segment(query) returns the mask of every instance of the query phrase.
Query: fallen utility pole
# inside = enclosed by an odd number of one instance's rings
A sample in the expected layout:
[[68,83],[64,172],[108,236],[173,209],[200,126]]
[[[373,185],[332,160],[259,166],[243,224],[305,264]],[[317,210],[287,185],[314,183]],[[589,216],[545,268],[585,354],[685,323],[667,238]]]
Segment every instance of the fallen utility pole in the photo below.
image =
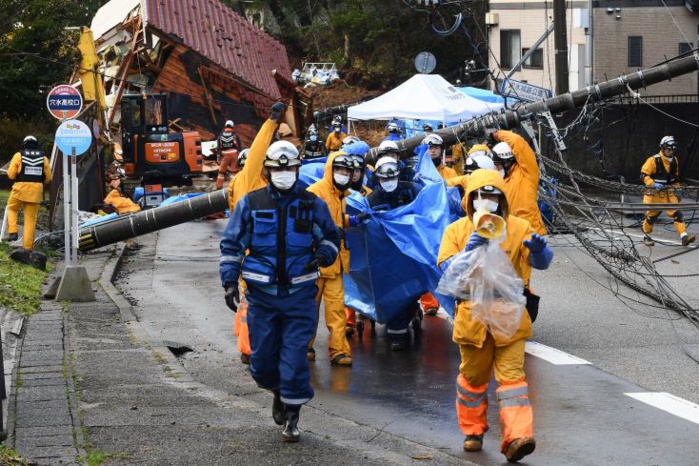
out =
[[[487,129],[498,128],[512,128],[544,111],[558,112],[583,106],[589,103],[601,101],[625,93],[630,89],[635,90],[695,71],[699,70],[699,55],[693,55],[646,70],[643,70],[576,91],[560,95],[538,102],[524,104],[514,110],[507,110],[474,118],[463,123],[437,131],[447,145],[454,144],[459,137],[475,137],[483,135]],[[79,250],[84,252],[200,218],[223,211],[227,208],[227,189],[196,197],[177,203],[121,217],[81,229],[79,233]],[[396,142],[405,156],[421,143],[423,136],[397,141]],[[371,148],[371,157],[375,158],[376,148]]]
[[[519,126],[520,121],[529,120],[535,115],[547,111],[554,113],[581,107],[589,103],[600,102],[632,90],[636,90],[686,74],[697,71],[699,67],[699,53],[655,67],[622,76],[618,78],[571,92],[559,95],[537,102],[523,104],[514,110],[506,110],[473,118],[460,124],[439,130],[435,133],[442,137],[446,145],[453,145],[459,138],[482,136],[489,128],[509,129]],[[423,136],[395,141],[402,152],[406,152],[405,156],[421,143]],[[371,155],[375,159],[377,148],[372,148]]]

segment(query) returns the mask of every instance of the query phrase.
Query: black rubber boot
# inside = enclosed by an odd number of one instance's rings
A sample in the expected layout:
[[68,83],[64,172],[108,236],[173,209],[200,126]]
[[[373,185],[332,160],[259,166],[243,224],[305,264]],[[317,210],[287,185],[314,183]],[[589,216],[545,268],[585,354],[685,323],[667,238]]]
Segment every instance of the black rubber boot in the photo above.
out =
[[300,432],[298,428],[300,406],[296,406],[289,409],[289,407],[286,408],[285,416],[285,420],[282,432],[282,437],[284,442],[288,442],[293,443],[299,442],[300,438]]
[[272,407],[272,411],[274,422],[278,425],[283,425],[285,421],[285,408],[283,403],[281,400],[280,394],[278,390],[273,390],[274,398]]

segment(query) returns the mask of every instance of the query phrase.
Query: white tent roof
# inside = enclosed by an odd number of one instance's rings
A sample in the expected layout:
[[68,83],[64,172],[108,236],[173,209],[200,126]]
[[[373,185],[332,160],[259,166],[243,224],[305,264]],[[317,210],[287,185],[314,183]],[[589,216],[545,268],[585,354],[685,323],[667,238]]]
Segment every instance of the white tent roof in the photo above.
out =
[[460,92],[440,75],[417,74],[396,88],[378,97],[348,109],[348,118],[358,120],[416,119],[433,120],[448,122],[461,121],[502,108],[502,104],[484,102],[466,95]]

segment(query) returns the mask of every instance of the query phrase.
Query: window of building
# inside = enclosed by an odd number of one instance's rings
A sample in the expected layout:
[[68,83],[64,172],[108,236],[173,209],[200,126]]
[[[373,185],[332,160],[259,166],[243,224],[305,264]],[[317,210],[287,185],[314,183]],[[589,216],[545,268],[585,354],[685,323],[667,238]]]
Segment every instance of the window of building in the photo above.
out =
[[520,30],[500,30],[500,53],[501,67],[508,70],[518,63],[521,57],[521,39]]
[[[523,63],[524,68],[539,69],[543,69],[543,51],[541,48],[537,48]],[[525,47],[522,51],[522,57],[531,49]]]
[[628,67],[643,67],[643,62],[642,58],[643,56],[643,36],[628,36]]
[[693,47],[691,42],[680,42],[679,45],[678,50],[678,54],[680,55],[687,54],[691,51]]

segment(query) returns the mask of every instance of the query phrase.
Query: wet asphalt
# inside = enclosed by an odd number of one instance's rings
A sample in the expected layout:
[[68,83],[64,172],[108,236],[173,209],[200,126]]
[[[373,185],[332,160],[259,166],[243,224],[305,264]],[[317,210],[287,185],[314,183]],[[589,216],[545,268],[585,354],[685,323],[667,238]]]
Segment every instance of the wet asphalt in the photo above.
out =
[[[579,249],[572,238],[562,235],[550,238],[556,257],[550,270],[534,274],[533,287],[543,298],[539,321],[535,323],[533,340],[587,360],[592,364],[557,365],[528,353],[525,365],[534,409],[537,450],[521,464],[566,465],[692,465],[699,425],[639,401],[625,394],[644,392],[664,392],[699,404],[699,364],[691,357],[699,346],[699,331],[684,318],[615,283],[603,269]],[[312,382],[317,394],[309,405],[335,419],[352,421],[418,444],[436,449],[456,459],[466,459],[482,465],[504,464],[499,450],[499,430],[493,382],[489,390],[489,430],[482,453],[464,454],[454,408],[455,384],[459,362],[458,348],[451,340],[451,324],[445,316],[425,317],[421,336],[407,352],[390,352],[381,324],[373,332],[368,324],[361,337],[352,337],[353,368],[332,368],[323,349],[328,333],[321,324],[316,349],[319,358],[312,365]],[[178,358],[194,380],[215,389],[231,392],[251,386],[247,367],[239,363],[232,330],[234,317],[225,306],[218,276],[218,242],[226,220],[192,222],[137,239],[139,248],[128,253],[115,283],[131,303],[137,319],[153,340],[181,343],[194,349]],[[657,263],[662,274],[689,275],[699,272],[694,251]],[[691,277],[670,278],[673,285],[689,302],[697,303],[699,292]],[[669,243],[647,252],[654,260],[676,254],[678,246]]]

